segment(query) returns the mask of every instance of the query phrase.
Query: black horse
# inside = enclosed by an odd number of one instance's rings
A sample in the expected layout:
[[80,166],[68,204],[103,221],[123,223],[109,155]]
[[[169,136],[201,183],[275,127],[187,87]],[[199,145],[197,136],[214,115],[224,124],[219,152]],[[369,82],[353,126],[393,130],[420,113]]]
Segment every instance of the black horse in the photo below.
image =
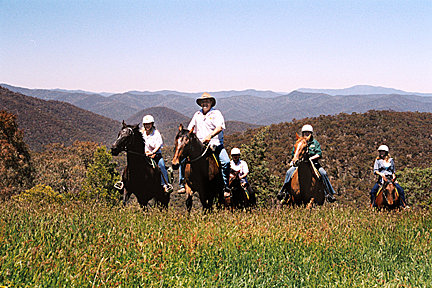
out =
[[254,191],[248,182],[242,184],[239,175],[239,171],[231,170],[230,175],[229,182],[229,186],[232,192],[230,198],[226,198],[226,205],[233,208],[242,209],[249,209],[256,206],[256,197]]
[[118,137],[112,146],[111,150],[111,154],[117,156],[121,151],[126,151],[127,155],[127,165],[124,170],[122,176],[123,187],[120,187],[123,192],[123,203],[125,204],[132,193],[136,196],[138,202],[142,207],[147,205],[152,198],[155,198],[158,204],[165,208],[168,208],[170,198],[170,194],[165,192],[161,184],[161,173],[156,163],[149,157],[145,155],[145,143],[142,134],[139,130],[139,124],[135,125],[126,125],[124,121],[122,123],[122,128],[118,134]]

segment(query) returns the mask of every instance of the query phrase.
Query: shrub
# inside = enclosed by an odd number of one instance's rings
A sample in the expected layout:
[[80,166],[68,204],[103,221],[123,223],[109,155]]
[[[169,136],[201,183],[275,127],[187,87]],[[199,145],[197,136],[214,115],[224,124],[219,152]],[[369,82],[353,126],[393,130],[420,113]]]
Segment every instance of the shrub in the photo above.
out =
[[51,186],[39,184],[32,188],[24,191],[18,196],[18,200],[21,201],[39,202],[50,203],[62,203],[64,200],[64,196],[59,193],[53,190]]
[[404,189],[406,193],[407,198],[407,202],[422,207],[430,207],[432,204],[432,195],[431,197],[432,189],[431,185],[432,181],[432,167],[423,169],[419,168],[406,169],[397,172],[398,180],[400,184]]
[[93,155],[99,144],[92,142],[85,142],[75,141],[72,146],[66,146],[62,144],[51,144],[47,146],[45,151],[33,154],[33,164],[36,170],[35,184],[41,184],[48,185],[58,192],[68,198],[76,199],[78,197],[86,177],[86,170],[92,162]]
[[86,180],[81,192],[80,198],[84,200],[93,199],[99,201],[115,202],[118,198],[118,193],[114,186],[115,183],[120,180],[120,176],[116,169],[116,163],[112,161],[112,156],[107,150],[105,146],[101,146],[94,152],[93,163],[88,168],[86,174]]

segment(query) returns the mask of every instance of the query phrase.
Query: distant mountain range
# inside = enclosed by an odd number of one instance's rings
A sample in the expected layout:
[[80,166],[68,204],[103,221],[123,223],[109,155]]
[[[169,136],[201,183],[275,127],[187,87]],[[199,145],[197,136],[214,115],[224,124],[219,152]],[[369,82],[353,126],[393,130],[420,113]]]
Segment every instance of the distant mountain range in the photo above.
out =
[[[19,127],[24,130],[24,140],[29,145],[32,150],[43,150],[45,145],[52,143],[62,143],[66,145],[71,145],[75,140],[97,142],[110,146],[114,141],[121,126],[120,122],[111,119],[77,107],[69,103],[53,100],[48,101],[14,92],[0,86],[0,110],[5,110],[16,115]],[[177,130],[180,123],[187,125],[191,119],[182,114],[165,107],[153,107],[148,109],[140,110],[125,121],[129,124],[138,124],[142,122],[143,115],[150,114],[155,117],[157,127],[161,132],[164,138],[166,145],[172,145]],[[227,121],[227,125],[226,134],[242,132],[248,129],[258,127],[258,125],[235,121]]]
[[[233,91],[211,92],[217,100],[216,108],[221,110],[226,120],[243,122],[261,125],[266,125],[321,115],[331,115],[343,112],[348,113],[356,112],[361,113],[372,109],[381,110],[432,112],[432,98],[432,94],[423,94],[419,95],[389,88],[362,85],[340,90],[323,90],[329,93],[316,93],[296,91],[286,94],[269,91],[246,90],[242,91]],[[190,118],[199,108],[194,100],[202,93],[187,93],[172,91],[145,92],[131,91],[124,93],[113,94],[107,97],[97,94],[82,93],[35,89],[29,89],[4,85],[8,89],[30,96],[67,102],[98,114],[117,120],[130,119],[134,114],[139,113],[144,109],[155,107],[167,107]],[[349,95],[345,93],[354,93]]]
[[389,94],[410,95],[425,96],[427,97],[432,96],[432,93],[428,93],[408,92],[391,88],[387,88],[378,86],[362,85],[357,85],[349,88],[339,89],[319,89],[301,88],[296,90],[304,93],[322,93],[334,96],[339,95],[368,95]]

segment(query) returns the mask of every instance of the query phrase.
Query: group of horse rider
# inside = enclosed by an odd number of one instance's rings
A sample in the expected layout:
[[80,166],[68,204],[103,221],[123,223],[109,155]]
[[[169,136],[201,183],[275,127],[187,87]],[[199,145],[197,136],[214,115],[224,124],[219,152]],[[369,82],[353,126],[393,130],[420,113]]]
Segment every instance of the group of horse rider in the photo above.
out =
[[[232,194],[229,185],[229,177],[231,170],[239,172],[239,177],[241,182],[244,187],[248,186],[247,177],[249,170],[246,162],[240,159],[240,150],[236,148],[231,149],[231,161],[224,146],[224,139],[225,121],[222,113],[214,108],[216,104],[216,99],[208,93],[203,93],[195,102],[201,107],[194,115],[187,128],[189,130],[193,130],[197,137],[202,143],[211,147],[220,164],[224,186],[224,196],[228,197]],[[146,155],[154,159],[161,171],[161,182],[166,192],[171,193],[173,189],[172,185],[169,183],[167,170],[162,155],[161,150],[163,143],[160,132],[155,128],[154,119],[150,114],[143,117],[143,125],[142,132],[145,143],[145,151]],[[389,148],[385,145],[381,145],[378,149],[379,154],[374,163],[374,174],[379,175],[378,180],[373,187],[370,193],[371,197],[371,206],[373,206],[375,198],[380,188],[384,182],[390,180],[394,182],[397,190],[401,197],[401,203],[402,207],[406,206],[405,194],[403,188],[397,183],[396,179],[394,161],[389,154]],[[322,152],[320,144],[313,136],[314,131],[311,125],[307,124],[302,127],[301,131],[303,137],[309,137],[307,153],[311,162],[319,172],[325,191],[325,197],[328,202],[332,202],[336,201],[335,192],[331,184],[327,173],[318,161],[322,156]],[[278,199],[283,199],[292,177],[296,169],[295,164],[291,159],[290,167],[287,171],[283,185],[277,196]],[[185,193],[184,180],[185,161],[180,164],[179,175],[179,194]],[[294,158],[294,147],[291,154]]]

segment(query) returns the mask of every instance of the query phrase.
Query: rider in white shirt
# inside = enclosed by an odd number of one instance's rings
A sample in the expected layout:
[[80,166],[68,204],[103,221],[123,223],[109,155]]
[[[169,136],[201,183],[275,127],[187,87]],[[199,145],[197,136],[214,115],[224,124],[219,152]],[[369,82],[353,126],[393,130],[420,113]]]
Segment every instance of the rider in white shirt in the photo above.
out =
[[247,182],[247,176],[249,172],[248,166],[246,162],[240,159],[240,149],[234,147],[231,151],[231,155],[232,159],[230,163],[231,170],[233,170],[237,172],[239,172],[239,178],[242,184]]
[[149,157],[153,159],[158,165],[160,169],[161,173],[161,182],[164,188],[165,192],[169,193],[172,192],[172,185],[168,183],[168,175],[164,160],[162,156],[161,149],[163,146],[163,142],[162,137],[159,131],[155,128],[154,123],[154,119],[152,115],[147,115],[143,117],[143,127],[141,130],[145,144],[145,154]]
[[[194,129],[198,139],[204,144],[214,146],[214,153],[220,162],[225,189],[225,194],[230,195],[229,185],[230,161],[228,154],[223,145],[223,131],[225,128],[225,123],[224,118],[220,111],[213,108],[216,104],[216,99],[207,93],[203,93],[201,97],[196,100],[196,102],[202,109],[196,112],[193,117],[188,126],[188,130]],[[180,165],[179,174],[180,181],[182,181],[184,173],[184,165]],[[184,193],[184,187],[182,187],[182,183],[180,183],[179,193]]]

